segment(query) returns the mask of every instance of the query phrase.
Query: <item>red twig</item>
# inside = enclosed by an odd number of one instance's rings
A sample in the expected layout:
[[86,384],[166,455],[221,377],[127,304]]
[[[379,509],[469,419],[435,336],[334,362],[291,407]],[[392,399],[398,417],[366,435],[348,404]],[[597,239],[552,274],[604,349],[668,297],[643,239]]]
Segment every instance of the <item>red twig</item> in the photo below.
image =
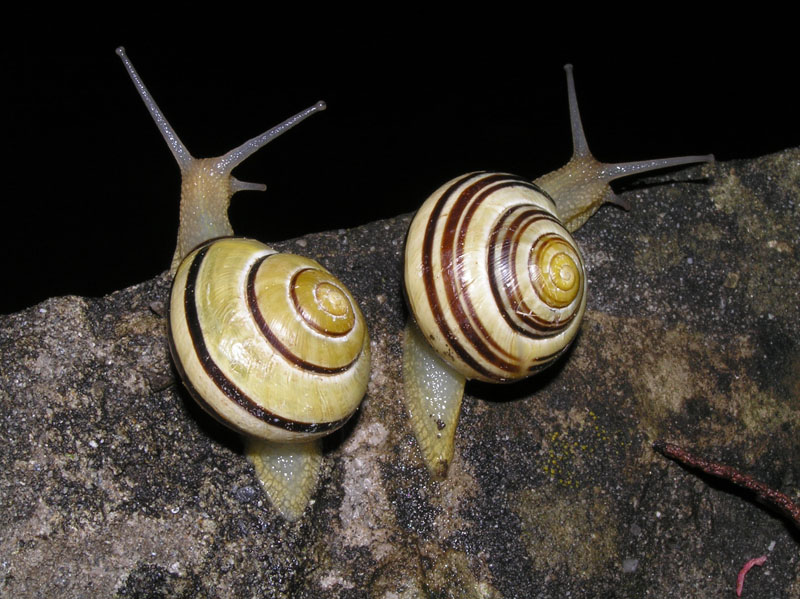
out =
[[762,502],[778,511],[785,516],[800,530],[800,506],[792,501],[786,494],[771,488],[765,484],[729,466],[695,456],[679,446],[659,440],[653,443],[653,448],[667,457],[687,466],[698,469],[708,474],[730,481],[739,486],[753,491]]
[[737,596],[741,596],[742,591],[745,577],[748,572],[752,567],[756,565],[760,566],[764,564],[767,559],[767,555],[763,555],[763,556],[749,560],[742,568],[738,574],[737,579],[736,592]]

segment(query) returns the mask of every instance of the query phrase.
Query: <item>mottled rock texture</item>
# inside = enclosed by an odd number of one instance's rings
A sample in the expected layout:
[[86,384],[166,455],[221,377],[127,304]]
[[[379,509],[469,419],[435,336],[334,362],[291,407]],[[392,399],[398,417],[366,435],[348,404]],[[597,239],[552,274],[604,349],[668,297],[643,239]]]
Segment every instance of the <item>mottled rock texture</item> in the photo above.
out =
[[401,339],[405,317],[400,280],[403,240],[411,215],[276,244],[279,249],[314,257],[339,275],[359,300],[371,327],[373,364],[368,394],[354,420],[329,442],[318,491],[302,520],[288,525],[269,506],[237,439],[199,410],[178,383],[168,355],[163,313],[169,286],[167,274],[102,298],[59,297],[0,319],[0,462],[0,595],[7,597],[174,597],[355,598],[732,597],[737,571],[747,560],[766,553],[768,561],[748,574],[743,597],[800,597],[800,531],[734,487],[694,473],[654,453],[650,442],[661,437],[735,466],[795,498],[800,497],[800,152],[795,149],[753,160],[700,166],[627,184],[625,195],[634,209],[603,208],[577,235],[588,265],[590,297],[582,332],[570,352],[552,369],[532,380],[511,386],[468,385],[449,478],[440,484],[430,480],[405,417],[400,378]]

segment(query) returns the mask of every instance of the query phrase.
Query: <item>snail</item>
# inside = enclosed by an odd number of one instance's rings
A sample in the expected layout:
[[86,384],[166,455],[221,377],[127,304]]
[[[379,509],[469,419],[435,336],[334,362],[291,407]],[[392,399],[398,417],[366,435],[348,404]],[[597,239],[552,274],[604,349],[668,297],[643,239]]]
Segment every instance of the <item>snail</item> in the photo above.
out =
[[591,155],[583,131],[577,103],[571,65],[565,65],[574,155],[564,167],[532,181],[504,173],[474,172],[450,180],[432,194],[414,216],[406,238],[404,275],[405,293],[410,312],[404,339],[403,377],[406,406],[426,464],[434,478],[445,478],[454,453],[454,438],[466,379],[508,384],[530,376],[556,361],[576,338],[586,306],[586,278],[582,254],[571,235],[606,201],[628,207],[609,187],[610,180],[662,168],[713,160],[713,156],[691,156],[618,164],[601,164]]
[[210,415],[245,437],[246,453],[272,503],[289,522],[300,518],[313,492],[322,457],[320,438],[340,428],[355,413],[367,388],[370,365],[369,339],[364,317],[350,291],[319,263],[304,257],[281,253],[255,240],[234,237],[227,213],[232,194],[242,190],[264,190],[266,186],[238,181],[230,172],[257,149],[326,106],[321,101],[218,158],[194,159],[163,116],[121,47],[116,50],[178,163],[182,174],[180,221],[177,244],[171,267],[173,279],[168,317],[168,337],[174,364],[190,394]]

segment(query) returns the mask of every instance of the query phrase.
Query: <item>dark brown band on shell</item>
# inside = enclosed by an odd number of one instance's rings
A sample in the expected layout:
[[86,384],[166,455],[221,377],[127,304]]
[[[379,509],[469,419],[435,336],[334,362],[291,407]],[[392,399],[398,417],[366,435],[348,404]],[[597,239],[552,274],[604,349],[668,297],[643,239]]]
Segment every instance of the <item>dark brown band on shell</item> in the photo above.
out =
[[[433,248],[436,231],[436,225],[446,204],[457,188],[475,174],[469,174],[455,181],[441,196],[434,207],[427,221],[421,256],[423,281],[431,312],[443,337],[463,361],[476,371],[487,377],[493,377],[493,374],[481,365],[459,341],[447,324],[436,290],[433,263]],[[486,178],[470,186],[462,192],[460,197],[470,198],[493,179],[498,179],[500,175],[493,175]],[[452,270],[452,251],[443,244],[440,248],[441,261],[446,271]],[[456,307],[456,313],[461,312],[460,307]],[[449,278],[452,282],[452,272]],[[444,276],[449,276],[445,271]]]

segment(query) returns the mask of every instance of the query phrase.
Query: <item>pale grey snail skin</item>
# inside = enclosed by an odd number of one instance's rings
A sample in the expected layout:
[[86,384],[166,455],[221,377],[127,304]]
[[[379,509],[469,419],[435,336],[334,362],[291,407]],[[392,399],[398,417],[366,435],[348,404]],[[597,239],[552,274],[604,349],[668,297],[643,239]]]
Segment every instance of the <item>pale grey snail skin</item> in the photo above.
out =
[[167,122],[121,48],[116,50],[178,163],[182,174],[180,221],[177,244],[171,267],[173,279],[167,330],[174,363],[192,397],[212,416],[245,437],[247,454],[272,503],[288,521],[300,518],[315,488],[322,455],[319,439],[341,427],[358,408],[368,383],[370,364],[369,338],[363,314],[347,288],[319,264],[305,257],[279,253],[258,241],[234,237],[227,213],[231,195],[240,190],[264,190],[264,185],[239,182],[230,172],[252,153],[310,115],[326,108],[322,101],[218,158],[194,159]]
[[574,152],[568,164],[531,182],[509,174],[483,172],[471,173],[447,182],[429,197],[414,217],[406,239],[404,276],[406,296],[412,317],[406,327],[403,371],[405,400],[413,428],[427,466],[434,477],[445,478],[454,453],[454,437],[466,379],[477,379],[490,382],[512,382],[531,376],[554,362],[569,346],[579,329],[586,305],[586,279],[582,255],[570,233],[580,227],[605,202],[625,205],[608,186],[613,179],[662,168],[713,160],[713,156],[692,156],[619,164],[601,164],[591,155],[583,131],[576,98],[571,64],[566,66],[568,93]]

